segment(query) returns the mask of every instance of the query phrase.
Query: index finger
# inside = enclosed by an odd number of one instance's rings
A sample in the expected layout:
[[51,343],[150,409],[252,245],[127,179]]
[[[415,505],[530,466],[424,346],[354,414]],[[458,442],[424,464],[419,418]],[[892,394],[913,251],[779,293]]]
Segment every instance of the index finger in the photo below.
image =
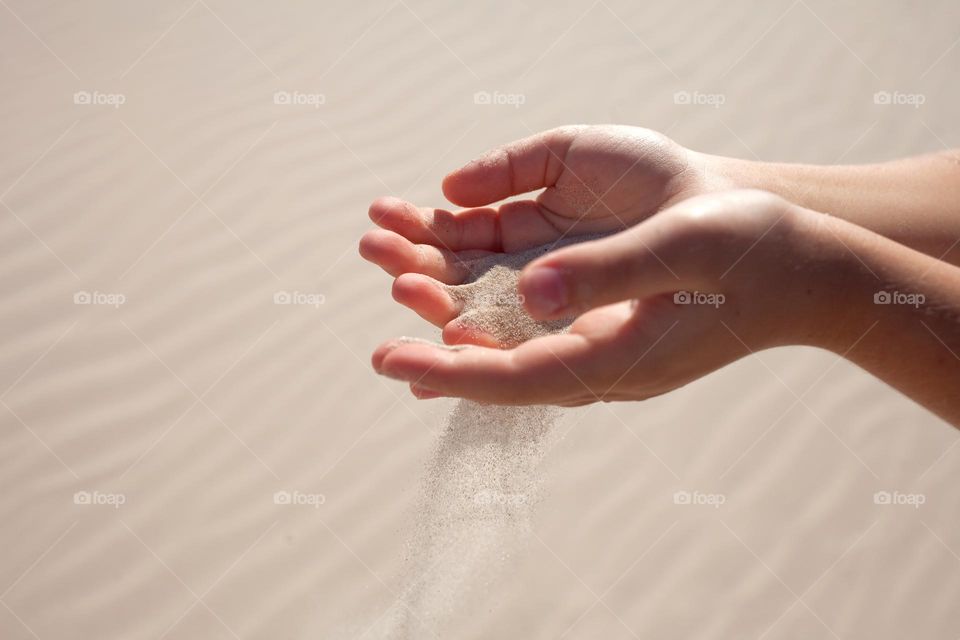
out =
[[496,148],[446,176],[442,184],[444,195],[452,202],[461,206],[475,207],[489,204],[506,198],[553,185],[563,171],[563,160],[580,127],[568,126],[549,130]]

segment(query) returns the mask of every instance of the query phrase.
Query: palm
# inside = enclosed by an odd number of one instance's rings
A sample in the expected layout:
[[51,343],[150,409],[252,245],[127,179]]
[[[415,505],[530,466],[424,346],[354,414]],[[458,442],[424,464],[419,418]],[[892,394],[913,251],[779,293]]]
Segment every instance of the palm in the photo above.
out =
[[[641,128],[609,125],[559,128],[500,148],[446,177],[443,191],[453,203],[471,208],[455,213],[438,209],[422,208],[395,198],[378,199],[370,208],[370,217],[380,228],[366,233],[360,243],[361,254],[395,276],[394,297],[434,324],[444,327],[460,312],[436,281],[459,285],[467,275],[462,259],[479,253],[510,252],[551,242],[565,236],[618,230],[636,224],[695,189],[685,149],[660,134]],[[453,325],[443,335],[448,342],[479,341]],[[535,200],[512,201],[494,207],[486,206],[509,197],[544,188]]]
[[[446,352],[424,344],[383,343],[372,355],[376,371],[409,382],[417,397],[455,396],[500,404],[544,404],[577,405],[603,400],[643,399],[673,390],[756,350],[783,344],[780,327],[796,326],[796,310],[784,302],[801,300],[810,306],[811,287],[799,268],[808,262],[811,248],[802,231],[819,225],[819,215],[798,208],[768,193],[745,191],[733,191],[685,200],[629,231],[592,242],[566,247],[534,261],[532,272],[549,266],[571,273],[580,281],[569,309],[582,310],[567,332],[535,338],[509,350],[482,348]],[[677,304],[676,291],[699,291],[715,296],[713,303]],[[776,282],[772,295],[756,295]],[[811,328],[802,328],[799,333],[809,339]],[[731,278],[724,279],[734,265],[739,265]],[[546,321],[555,315],[538,315]],[[521,277],[520,292],[526,291]]]
[[662,135],[645,129],[623,126],[586,127],[576,135],[563,158],[554,159],[561,167],[561,172],[553,185],[544,190],[536,200],[544,217],[564,232],[574,228],[587,232],[610,231],[630,226],[661,209],[687,190],[689,177],[686,150]]

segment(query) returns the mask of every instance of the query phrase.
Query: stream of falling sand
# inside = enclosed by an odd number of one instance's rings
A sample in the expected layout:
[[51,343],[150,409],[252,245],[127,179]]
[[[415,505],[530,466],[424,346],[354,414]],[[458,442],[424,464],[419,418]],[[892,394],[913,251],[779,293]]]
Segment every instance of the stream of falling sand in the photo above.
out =
[[[429,462],[419,501],[401,596],[374,637],[395,638],[449,638],[445,630],[454,618],[491,601],[487,588],[505,570],[511,556],[516,554],[530,538],[533,510],[540,497],[542,485],[538,468],[545,452],[545,441],[560,410],[550,406],[495,406],[460,400],[447,420],[435,452]],[[473,276],[465,284],[447,287],[450,295],[464,306],[459,321],[492,335],[506,349],[532,338],[565,330],[570,321],[536,322],[524,312],[516,286],[521,267],[553,248],[590,238],[582,236],[512,254],[495,254],[466,262]]]

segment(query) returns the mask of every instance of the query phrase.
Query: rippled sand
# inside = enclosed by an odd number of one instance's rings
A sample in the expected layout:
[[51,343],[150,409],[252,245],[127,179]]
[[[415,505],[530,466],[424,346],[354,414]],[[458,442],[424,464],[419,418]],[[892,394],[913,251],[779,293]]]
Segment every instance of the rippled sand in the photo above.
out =
[[[395,615],[420,478],[451,402],[416,402],[401,385],[375,377],[367,361],[374,346],[389,336],[436,334],[390,299],[388,278],[356,255],[368,201],[387,193],[441,206],[441,175],[493,144],[566,122],[624,122],[659,128],[686,145],[715,153],[807,162],[869,161],[960,145],[957,123],[960,8],[954,3],[842,5],[823,1],[659,4],[606,0],[596,3],[299,2],[58,3],[5,0],[0,7],[3,94],[0,98],[0,401],[0,638],[356,638]],[[955,638],[960,632],[959,445],[957,432],[842,360],[809,349],[781,349],[750,358],[677,392],[642,404],[604,405],[564,412],[543,465],[546,480],[528,546],[462,612],[453,627],[461,638],[728,638],[732,637]],[[921,108],[874,104],[877,91],[925,94]],[[874,504],[877,491],[924,496],[923,506]],[[675,104],[678,91],[706,104]],[[475,104],[475,93],[486,91],[494,104]]]

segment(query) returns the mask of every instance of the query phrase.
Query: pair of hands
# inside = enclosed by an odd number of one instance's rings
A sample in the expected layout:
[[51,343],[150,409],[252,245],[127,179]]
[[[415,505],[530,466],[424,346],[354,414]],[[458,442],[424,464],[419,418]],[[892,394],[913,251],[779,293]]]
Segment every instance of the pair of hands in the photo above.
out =
[[[765,191],[742,190],[705,155],[690,151],[654,131],[628,126],[577,126],[554,129],[498,148],[445,177],[443,192],[452,203],[469,208],[456,212],[420,207],[395,198],[380,198],[370,206],[369,217],[380,227],[362,236],[360,254],[394,276],[393,297],[442,330],[445,343],[484,342],[457,322],[459,307],[439,283],[460,284],[468,275],[462,260],[487,252],[511,252],[587,233],[618,232],[604,238],[557,249],[525,267],[517,284],[528,313],[537,319],[577,316],[568,333],[537,338],[508,350],[479,346],[453,351],[418,343],[386,342],[375,351],[372,364],[379,373],[408,382],[417,397],[457,396],[490,403],[579,405],[597,401],[642,399],[668,392],[750,353],[781,344],[810,344],[831,348],[843,319],[826,328],[817,320],[836,310],[828,275],[842,253],[822,226],[825,217]],[[544,188],[536,199],[487,206],[506,198]]]

